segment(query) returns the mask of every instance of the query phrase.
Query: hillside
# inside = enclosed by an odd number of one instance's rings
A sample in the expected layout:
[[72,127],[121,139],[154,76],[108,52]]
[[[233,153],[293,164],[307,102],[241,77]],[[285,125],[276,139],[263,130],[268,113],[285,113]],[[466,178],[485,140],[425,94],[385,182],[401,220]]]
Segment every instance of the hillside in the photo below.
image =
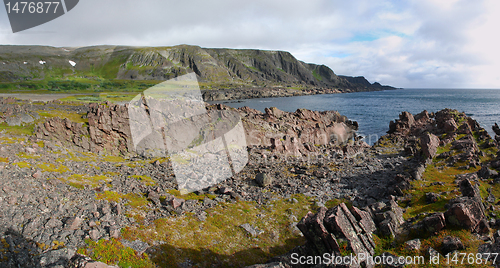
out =
[[61,48],[42,46],[0,46],[0,89],[21,89],[62,91],[69,90],[115,90],[119,91],[140,90],[148,87],[153,84],[190,72],[196,72],[202,88],[206,90],[215,89],[222,90],[244,88],[248,89],[276,87],[291,88],[298,90],[317,88],[335,89],[339,92],[366,91],[389,89],[393,88],[375,83],[371,84],[363,77],[338,76],[331,69],[324,65],[308,64],[298,60],[290,52],[276,51],[201,48],[197,46],[180,45],[171,47],[147,47],[101,46],[73,48]]

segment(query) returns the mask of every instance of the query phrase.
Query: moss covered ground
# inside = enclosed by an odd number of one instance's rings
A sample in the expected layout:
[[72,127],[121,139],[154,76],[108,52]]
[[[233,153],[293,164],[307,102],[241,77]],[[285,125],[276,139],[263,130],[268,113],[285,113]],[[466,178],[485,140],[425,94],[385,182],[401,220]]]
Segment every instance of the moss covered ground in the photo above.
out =
[[[292,198],[284,199],[277,199],[265,205],[260,205],[254,202],[240,201],[222,203],[207,211],[206,221],[200,221],[195,215],[189,214],[159,219],[148,225],[141,225],[133,227],[128,227],[122,230],[122,238],[133,241],[138,239],[154,246],[149,255],[143,255],[142,260],[144,265],[156,265],[160,267],[177,267],[184,263],[196,264],[192,267],[241,267],[257,263],[263,263],[271,257],[283,254],[295,247],[305,243],[304,238],[292,228],[292,224],[302,217],[309,211],[315,208],[315,199],[301,195],[296,195]],[[83,251],[89,253],[99,252],[100,256],[109,256],[113,252],[118,252],[122,246],[118,239],[109,241],[89,242],[87,247]],[[248,224],[264,232],[255,238],[242,228],[241,224]],[[105,192],[96,197],[116,201],[126,197],[115,193]],[[104,257],[98,257],[110,264],[121,264],[117,259],[108,259]],[[179,197],[201,200],[206,196],[196,197],[194,193],[189,196]],[[106,243],[106,248],[101,247],[101,243]]]

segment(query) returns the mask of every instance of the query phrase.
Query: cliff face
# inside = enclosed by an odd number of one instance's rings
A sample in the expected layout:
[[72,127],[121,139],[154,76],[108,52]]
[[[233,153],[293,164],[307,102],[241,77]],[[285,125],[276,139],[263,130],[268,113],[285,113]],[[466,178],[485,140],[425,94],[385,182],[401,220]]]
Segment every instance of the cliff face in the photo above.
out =
[[60,48],[40,46],[0,46],[0,82],[46,81],[76,78],[92,81],[102,81],[102,79],[137,80],[167,80],[191,72],[195,72],[203,88],[207,89],[236,88],[263,88],[271,86],[294,87],[338,88],[341,92],[378,90],[391,88],[381,86],[377,83],[372,84],[362,77],[337,76],[331,69],[324,65],[308,64],[298,60],[290,52],[278,51],[223,49],[212,49],[195,46],[180,45],[171,47],[143,47],[103,46],[72,48]]

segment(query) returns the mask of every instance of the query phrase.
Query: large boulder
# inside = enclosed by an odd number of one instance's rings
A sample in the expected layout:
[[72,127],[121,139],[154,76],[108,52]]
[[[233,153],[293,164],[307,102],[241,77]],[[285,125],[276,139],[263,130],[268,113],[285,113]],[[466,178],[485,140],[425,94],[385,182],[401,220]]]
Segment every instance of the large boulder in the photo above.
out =
[[378,224],[379,229],[378,230],[382,235],[387,236],[394,237],[400,233],[400,227],[404,222],[403,214],[403,210],[394,200],[390,200],[387,204],[383,203],[374,204],[371,208],[374,215],[374,219]]
[[[310,249],[312,254],[316,256],[321,256],[325,253],[337,255],[340,254],[340,248],[337,241],[343,241],[347,242],[348,249],[352,251],[355,255],[363,253],[373,255],[375,246],[372,233],[376,230],[376,226],[371,217],[369,212],[355,207],[349,209],[344,203],[337,206],[329,209],[324,208],[320,208],[316,214],[309,212],[297,225],[308,241],[306,245]],[[373,267],[367,263],[362,263],[368,267]]]
[[389,125],[389,131],[386,133],[393,134],[391,133],[396,133],[407,134],[415,123],[415,119],[411,113],[404,111],[399,116],[399,120],[395,121],[391,121]]
[[494,178],[498,176],[498,172],[489,168],[485,166],[484,166],[478,171],[477,175],[483,179],[485,179]]
[[500,135],[500,128],[496,122],[493,127],[492,128],[492,129],[495,133],[496,135]]
[[461,179],[458,183],[463,196],[452,200],[447,205],[448,209],[445,213],[446,222],[450,225],[464,228],[473,232],[484,232],[485,227],[479,225],[485,218],[485,210],[477,183],[473,185],[469,179]]
[[449,119],[443,122],[442,127],[445,132],[450,133],[455,131],[459,128],[458,127],[454,119],[452,118]]
[[338,238],[345,238],[348,242],[350,247],[355,255],[363,254],[368,255],[368,254],[373,255],[374,253],[375,244],[372,237],[371,232],[366,232],[370,228],[362,228],[358,221],[349,210],[344,203],[343,203],[327,211],[324,221],[326,227],[329,232],[334,234]]
[[438,146],[439,148],[439,144],[440,140],[439,139],[435,134],[425,133],[421,139],[421,145],[423,154],[425,158],[430,159],[434,157],[436,154]]
[[310,212],[305,215],[297,225],[299,229],[305,236],[310,247],[314,254],[321,255],[325,253],[334,254],[340,254],[340,248],[338,243],[336,239],[325,227],[323,223],[324,217],[325,219],[326,208],[322,207],[316,214]]
[[445,215],[442,213],[435,213],[427,217],[422,220],[423,227],[424,227],[426,231],[432,234],[436,233],[445,228],[446,224]]
[[456,250],[461,250],[465,249],[465,248],[461,240],[457,237],[448,236],[443,239],[443,240],[441,249],[443,253],[443,254],[447,254]]

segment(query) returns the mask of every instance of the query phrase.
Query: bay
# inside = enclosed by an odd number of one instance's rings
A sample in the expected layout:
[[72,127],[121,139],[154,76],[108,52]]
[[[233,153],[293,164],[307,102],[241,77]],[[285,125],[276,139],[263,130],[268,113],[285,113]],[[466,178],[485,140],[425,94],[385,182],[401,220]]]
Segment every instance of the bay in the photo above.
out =
[[431,112],[436,112],[445,108],[449,108],[464,112],[476,120],[493,136],[492,125],[496,122],[500,122],[500,90],[494,89],[402,89],[382,91],[302,96],[256,99],[249,99],[238,101],[232,101],[220,102],[235,108],[247,106],[264,112],[264,108],[273,106],[285,111],[292,112],[300,108],[320,111],[335,110],[346,116],[350,119],[359,123],[358,135],[364,136],[367,143],[372,144],[388,131],[390,121],[398,118],[401,112],[406,111],[416,114],[424,110]]

